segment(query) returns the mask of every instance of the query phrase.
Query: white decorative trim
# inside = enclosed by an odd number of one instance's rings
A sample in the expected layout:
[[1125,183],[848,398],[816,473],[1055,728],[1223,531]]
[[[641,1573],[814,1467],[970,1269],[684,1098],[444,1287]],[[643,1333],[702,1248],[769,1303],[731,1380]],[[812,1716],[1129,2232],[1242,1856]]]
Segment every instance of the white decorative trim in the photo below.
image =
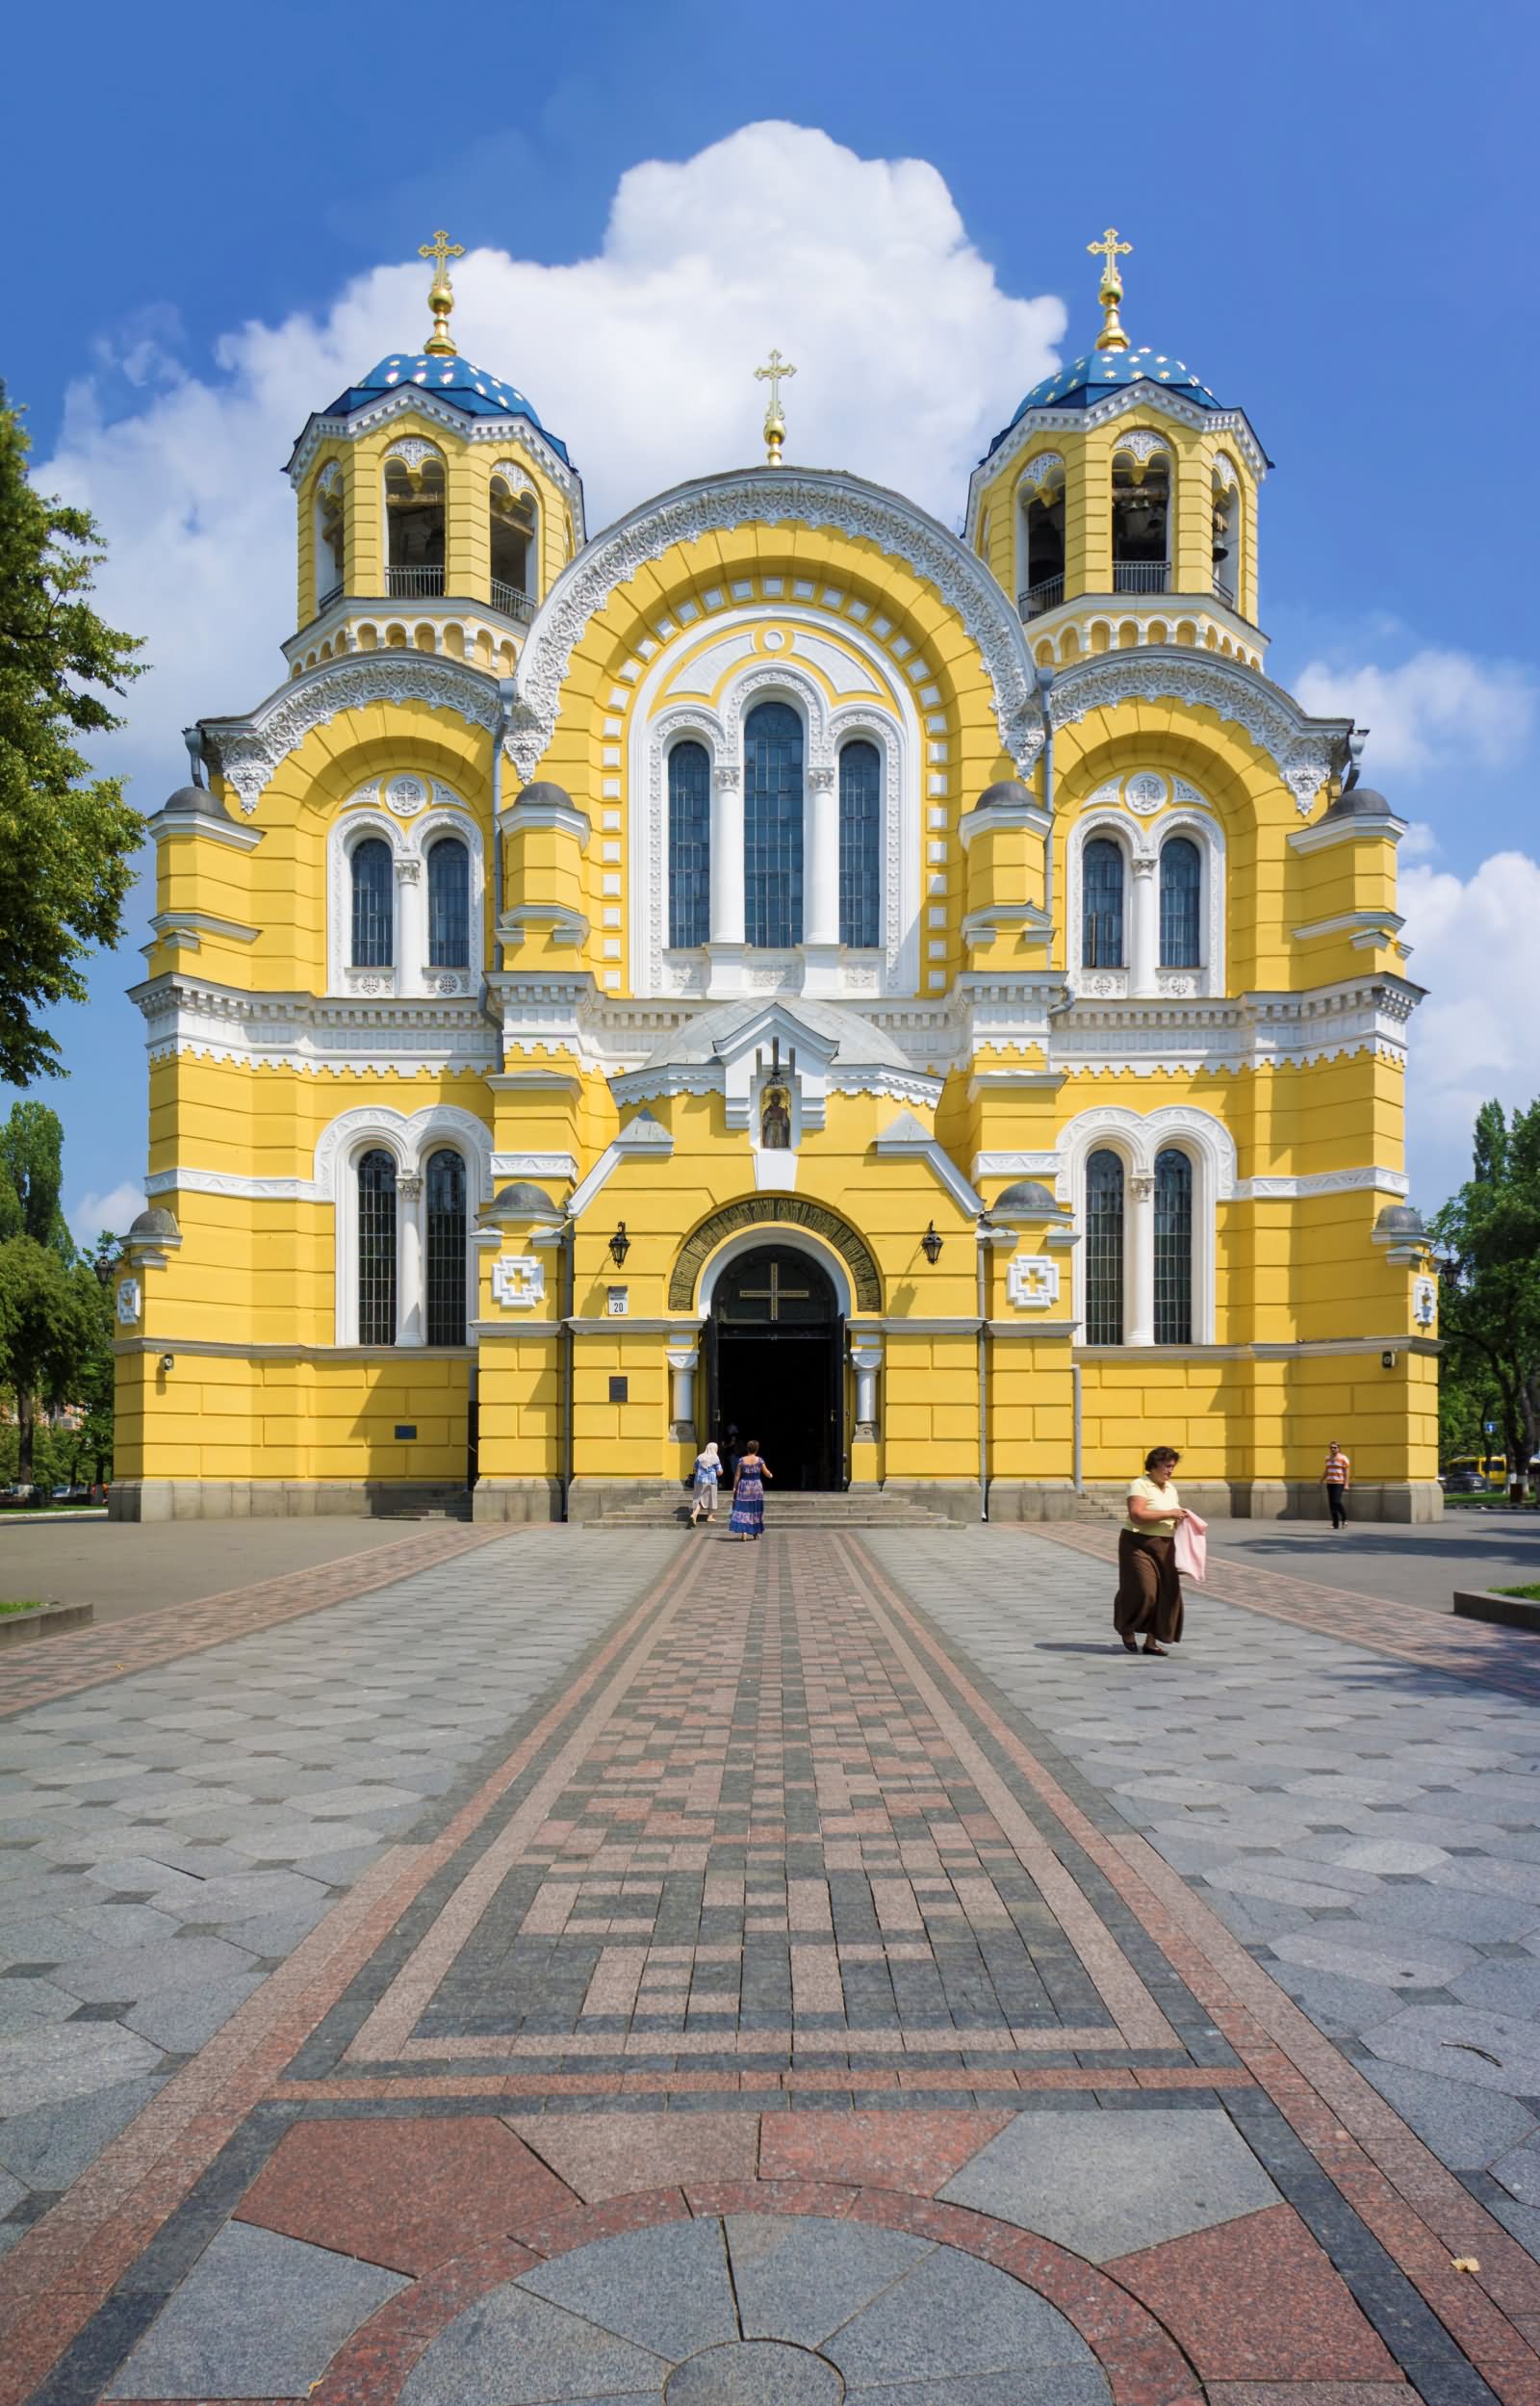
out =
[[1021,1254],[1014,1257],[1007,1265],[1007,1291],[1009,1300],[1020,1309],[1038,1310],[1050,1308],[1060,1301],[1061,1265],[1051,1258]]
[[468,724],[494,734],[500,722],[500,705],[496,678],[460,662],[413,651],[391,649],[333,660],[282,686],[248,717],[201,721],[219,772],[237,793],[242,811],[250,816],[276,769],[315,731],[345,711],[365,710],[375,703],[397,708],[414,702],[450,711]]
[[1053,688],[1053,719],[1056,728],[1077,723],[1092,711],[1128,700],[1173,701],[1191,708],[1206,708],[1239,727],[1270,757],[1301,814],[1307,815],[1345,752],[1350,721],[1309,717],[1284,689],[1241,663],[1180,647],[1146,645],[1076,661],[1061,669]]
[[495,1299],[507,1309],[531,1310],[544,1302],[546,1294],[545,1264],[538,1255],[502,1255],[493,1262],[490,1277],[491,1291]]
[[1392,813],[1356,815],[1347,814],[1337,819],[1328,812],[1322,818],[1291,834],[1287,840],[1291,849],[1306,854],[1354,841],[1372,839],[1398,845],[1407,831],[1407,822]]
[[971,1176],[976,1185],[988,1177],[1000,1177],[1011,1178],[1035,1177],[1044,1180],[1057,1177],[1060,1168],[1060,1153],[1055,1151],[982,1151],[975,1153],[971,1166]]
[[[1194,1343],[1213,1343],[1217,1317],[1217,1206],[1233,1196],[1236,1179],[1236,1146],[1230,1130],[1215,1116],[1189,1105],[1169,1105],[1145,1114],[1121,1105],[1102,1105],[1080,1112],[1060,1132],[1060,1166],[1055,1184],[1059,1201],[1071,1206],[1077,1228],[1084,1229],[1086,1166],[1091,1152],[1104,1147],[1120,1154],[1132,1203],[1144,1181],[1153,1182],[1158,1151],[1172,1146],[1186,1153],[1194,1166],[1192,1296]],[[1153,1215],[1147,1210],[1125,1207],[1125,1311],[1132,1315],[1141,1266],[1144,1269],[1143,1290],[1153,1294],[1152,1263],[1138,1264],[1135,1251],[1142,1240],[1153,1241]],[[1083,1255],[1075,1255],[1073,1313],[1078,1331],[1084,1327],[1086,1268]]]
[[494,1179],[530,1179],[554,1178],[576,1183],[579,1167],[572,1154],[558,1151],[524,1152],[494,1151],[490,1157],[490,1171]]
[[644,1111],[621,1129],[592,1169],[575,1190],[568,1203],[568,1215],[575,1221],[579,1218],[629,1155],[652,1155],[658,1158],[670,1158],[674,1149],[674,1137],[653,1115]]
[[1345,934],[1356,942],[1365,938],[1393,945],[1404,922],[1403,915],[1388,910],[1358,910],[1334,915],[1296,927],[1291,931],[1296,942],[1302,942],[1330,935]]
[[326,440],[348,444],[376,431],[395,417],[411,414],[442,427],[463,447],[477,448],[495,443],[512,446],[528,453],[552,483],[559,489],[573,513],[576,539],[579,547],[585,539],[581,479],[555,451],[542,428],[521,415],[472,418],[424,387],[410,383],[380,392],[377,398],[344,417],[313,414],[297,440],[286,470],[296,491],[319,446]]
[[724,1272],[741,1257],[769,1246],[803,1253],[812,1258],[834,1284],[838,1316],[848,1321],[857,1314],[848,1267],[836,1251],[814,1232],[800,1226],[784,1227],[769,1222],[729,1237],[710,1257],[701,1272],[697,1293],[696,1317],[703,1322],[709,1318],[714,1291]]
[[986,1209],[982,1199],[937,1140],[909,1111],[877,1133],[872,1145],[879,1157],[924,1160],[937,1181],[962,1212],[975,1219]]
[[[450,788],[429,777],[407,775],[373,780],[362,787],[327,828],[326,858],[328,950],[327,978],[329,995],[372,994],[400,996],[475,995],[484,968],[485,877],[483,836],[475,818]],[[394,966],[359,971],[351,965],[351,854],[359,842],[373,834],[390,844],[398,885],[414,881],[424,890],[409,917],[398,901],[394,911]],[[467,964],[457,968],[434,968],[427,963],[428,926],[425,868],[429,849],[439,837],[451,834],[466,843],[469,859],[469,941]],[[406,817],[404,826],[377,805],[382,785],[384,803]],[[396,788],[417,787],[418,792],[392,799]],[[415,931],[421,958],[406,957]]]
[[1032,487],[1040,496],[1043,487],[1052,480],[1063,480],[1066,473],[1065,456],[1056,451],[1048,450],[1034,455],[1024,468],[1017,481],[1018,495],[1022,487]]
[[1296,1176],[1259,1176],[1236,1180],[1229,1199],[1236,1202],[1293,1200],[1352,1192],[1378,1192],[1403,1199],[1410,1191],[1410,1179],[1401,1173],[1375,1166]]
[[225,815],[221,805],[217,805],[218,814],[187,808],[173,809],[167,805],[146,819],[145,831],[157,843],[170,836],[192,836],[204,838],[245,851],[253,850],[262,842],[264,831],[244,826]]
[[538,489],[524,466],[519,462],[507,457],[502,457],[494,462],[489,472],[488,482],[500,479],[514,494],[528,494],[534,499],[538,507],[539,498]]
[[672,548],[748,524],[779,525],[790,522],[865,541],[910,566],[961,620],[988,675],[1002,746],[1014,759],[1031,761],[1040,743],[1034,665],[1016,611],[982,562],[943,527],[909,502],[841,472],[799,470],[735,472],[685,484],[634,510],[595,540],[563,571],[531,627],[516,671],[518,699],[509,749],[523,776],[530,777],[552,739],[574,652],[592,617],[606,607],[617,588]]
[[1112,456],[1115,463],[1119,455],[1128,453],[1145,470],[1151,457],[1160,456],[1171,464],[1172,456],[1169,446],[1162,436],[1147,428],[1136,428],[1115,438]]
[[409,435],[398,438],[388,446],[383,455],[384,459],[399,458],[404,462],[409,471],[415,474],[427,459],[435,459],[447,467],[445,454],[439,446],[422,437]]
[[963,534],[968,543],[976,542],[983,495],[1004,477],[1023,451],[1045,434],[1062,434],[1079,438],[1137,411],[1155,412],[1194,431],[1212,436],[1232,435],[1255,481],[1263,481],[1270,464],[1244,411],[1202,407],[1170,386],[1143,377],[1106,396],[1088,409],[1039,407],[1023,412],[971,472]]

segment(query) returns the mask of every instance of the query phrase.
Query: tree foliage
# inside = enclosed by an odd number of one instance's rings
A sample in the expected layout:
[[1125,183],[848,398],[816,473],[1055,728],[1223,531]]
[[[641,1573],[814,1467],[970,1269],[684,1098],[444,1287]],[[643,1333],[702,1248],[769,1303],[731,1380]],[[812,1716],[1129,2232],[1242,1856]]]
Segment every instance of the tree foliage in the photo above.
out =
[[68,1391],[90,1358],[98,1325],[97,1281],[89,1264],[65,1264],[57,1252],[21,1233],[0,1243],[0,1351],[15,1394],[19,1431],[18,1475],[25,1483],[33,1476],[33,1439],[38,1400],[55,1407],[72,1399]]
[[1441,1309],[1446,1369],[1456,1388],[1493,1399],[1509,1462],[1520,1476],[1540,1447],[1540,1100],[1508,1116],[1496,1101],[1483,1105],[1476,1124],[1472,1176],[1431,1223],[1444,1272]]
[[61,1209],[63,1127],[57,1114],[41,1103],[16,1100],[0,1131],[0,1240],[22,1232],[71,1260],[75,1252]]
[[20,1086],[63,1070],[58,1047],[37,1016],[61,1001],[85,999],[84,959],[92,946],[116,944],[143,820],[124,802],[120,778],[93,777],[76,739],[111,731],[122,723],[102,696],[119,694],[141,671],[139,639],[105,626],[87,599],[105,552],[91,514],[38,495],[27,476],[28,438],[0,383],[0,1080]]

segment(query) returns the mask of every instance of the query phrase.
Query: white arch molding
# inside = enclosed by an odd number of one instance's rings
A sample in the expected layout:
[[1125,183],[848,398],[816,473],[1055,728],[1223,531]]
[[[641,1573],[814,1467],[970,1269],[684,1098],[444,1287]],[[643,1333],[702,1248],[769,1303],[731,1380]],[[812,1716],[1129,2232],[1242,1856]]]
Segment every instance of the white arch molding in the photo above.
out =
[[[391,773],[363,787],[336,816],[327,832],[327,992],[332,996],[447,996],[474,995],[477,988],[485,961],[485,866],[483,835],[475,816],[449,787],[418,771],[401,778]],[[397,882],[392,969],[355,970],[351,963],[351,853],[368,835],[378,835],[390,844]],[[435,840],[447,834],[461,838],[468,850],[470,893],[468,958],[463,968],[433,968],[428,964],[427,855]],[[424,803],[412,802],[406,821],[383,808],[376,797],[406,782],[423,788]]]
[[[314,1187],[334,1205],[334,1331],[339,1347],[358,1344],[357,1167],[364,1154],[376,1147],[388,1151],[396,1164],[398,1180],[423,1180],[415,1204],[398,1196],[397,1217],[398,1343],[422,1344],[423,1279],[426,1232],[426,1166],[433,1153],[446,1148],[457,1151],[465,1162],[468,1236],[466,1252],[466,1313],[468,1329],[476,1312],[475,1252],[469,1240],[475,1215],[492,1196],[492,1135],[486,1125],[457,1105],[436,1104],[407,1115],[384,1105],[363,1105],[340,1115],[323,1131],[315,1151]],[[410,1209],[416,1220],[415,1245],[405,1223]]]
[[703,1324],[709,1318],[717,1283],[731,1265],[750,1254],[770,1248],[804,1253],[829,1277],[834,1286],[837,1314],[848,1321],[857,1311],[848,1270],[836,1251],[814,1233],[800,1226],[783,1228],[774,1223],[766,1223],[725,1239],[701,1272],[697,1294],[696,1315]]
[[[1060,1135],[1056,1196],[1071,1208],[1077,1227],[1085,1226],[1087,1164],[1091,1153],[1104,1149],[1116,1152],[1124,1166],[1124,1271],[1125,1342],[1136,1345],[1153,1343],[1153,1198],[1137,1194],[1134,1180],[1153,1181],[1157,1153],[1168,1148],[1184,1151],[1194,1167],[1192,1295],[1194,1344],[1211,1344],[1217,1340],[1217,1211],[1235,1192],[1237,1158],[1234,1137],[1218,1118],[1192,1105],[1168,1105],[1147,1113],[1111,1104],[1091,1107],[1068,1122]],[[1077,1248],[1073,1265],[1074,1312],[1079,1339],[1086,1314],[1086,1267]]]
[[[1132,817],[1127,810],[1099,804],[1100,787],[1069,831],[1066,867],[1067,981],[1073,994],[1092,999],[1172,996],[1180,999],[1225,994],[1226,851],[1223,828],[1193,788],[1194,802],[1180,802],[1151,817]],[[1166,841],[1180,834],[1197,844],[1201,872],[1200,899],[1201,961],[1194,969],[1163,968],[1159,960],[1159,859]],[[1085,847],[1097,836],[1111,837],[1122,852],[1125,863],[1123,969],[1086,969],[1081,960]],[[1152,880],[1150,906],[1142,916],[1135,888],[1142,876]],[[1136,780],[1122,779],[1125,789]]]

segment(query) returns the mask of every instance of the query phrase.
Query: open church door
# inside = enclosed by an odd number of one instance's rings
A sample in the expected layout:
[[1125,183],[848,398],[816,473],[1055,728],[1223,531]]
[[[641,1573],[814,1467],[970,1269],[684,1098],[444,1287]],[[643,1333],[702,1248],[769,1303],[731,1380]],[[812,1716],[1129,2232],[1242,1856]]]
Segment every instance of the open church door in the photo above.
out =
[[841,1315],[833,1324],[833,1342],[829,1349],[828,1425],[827,1450],[832,1488],[843,1492],[850,1483],[846,1439],[846,1321]]

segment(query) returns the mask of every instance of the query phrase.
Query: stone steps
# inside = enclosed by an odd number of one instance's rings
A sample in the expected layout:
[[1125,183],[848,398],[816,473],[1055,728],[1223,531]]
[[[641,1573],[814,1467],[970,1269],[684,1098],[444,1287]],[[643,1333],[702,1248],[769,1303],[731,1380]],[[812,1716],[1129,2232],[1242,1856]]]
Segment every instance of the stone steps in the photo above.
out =
[[[851,1528],[948,1529],[960,1525],[945,1514],[906,1499],[868,1494],[793,1492],[770,1498],[766,1524],[781,1534],[801,1530]],[[689,1497],[658,1495],[613,1507],[583,1525],[603,1529],[688,1525]],[[718,1504],[717,1525],[724,1525],[732,1507],[725,1493]]]

